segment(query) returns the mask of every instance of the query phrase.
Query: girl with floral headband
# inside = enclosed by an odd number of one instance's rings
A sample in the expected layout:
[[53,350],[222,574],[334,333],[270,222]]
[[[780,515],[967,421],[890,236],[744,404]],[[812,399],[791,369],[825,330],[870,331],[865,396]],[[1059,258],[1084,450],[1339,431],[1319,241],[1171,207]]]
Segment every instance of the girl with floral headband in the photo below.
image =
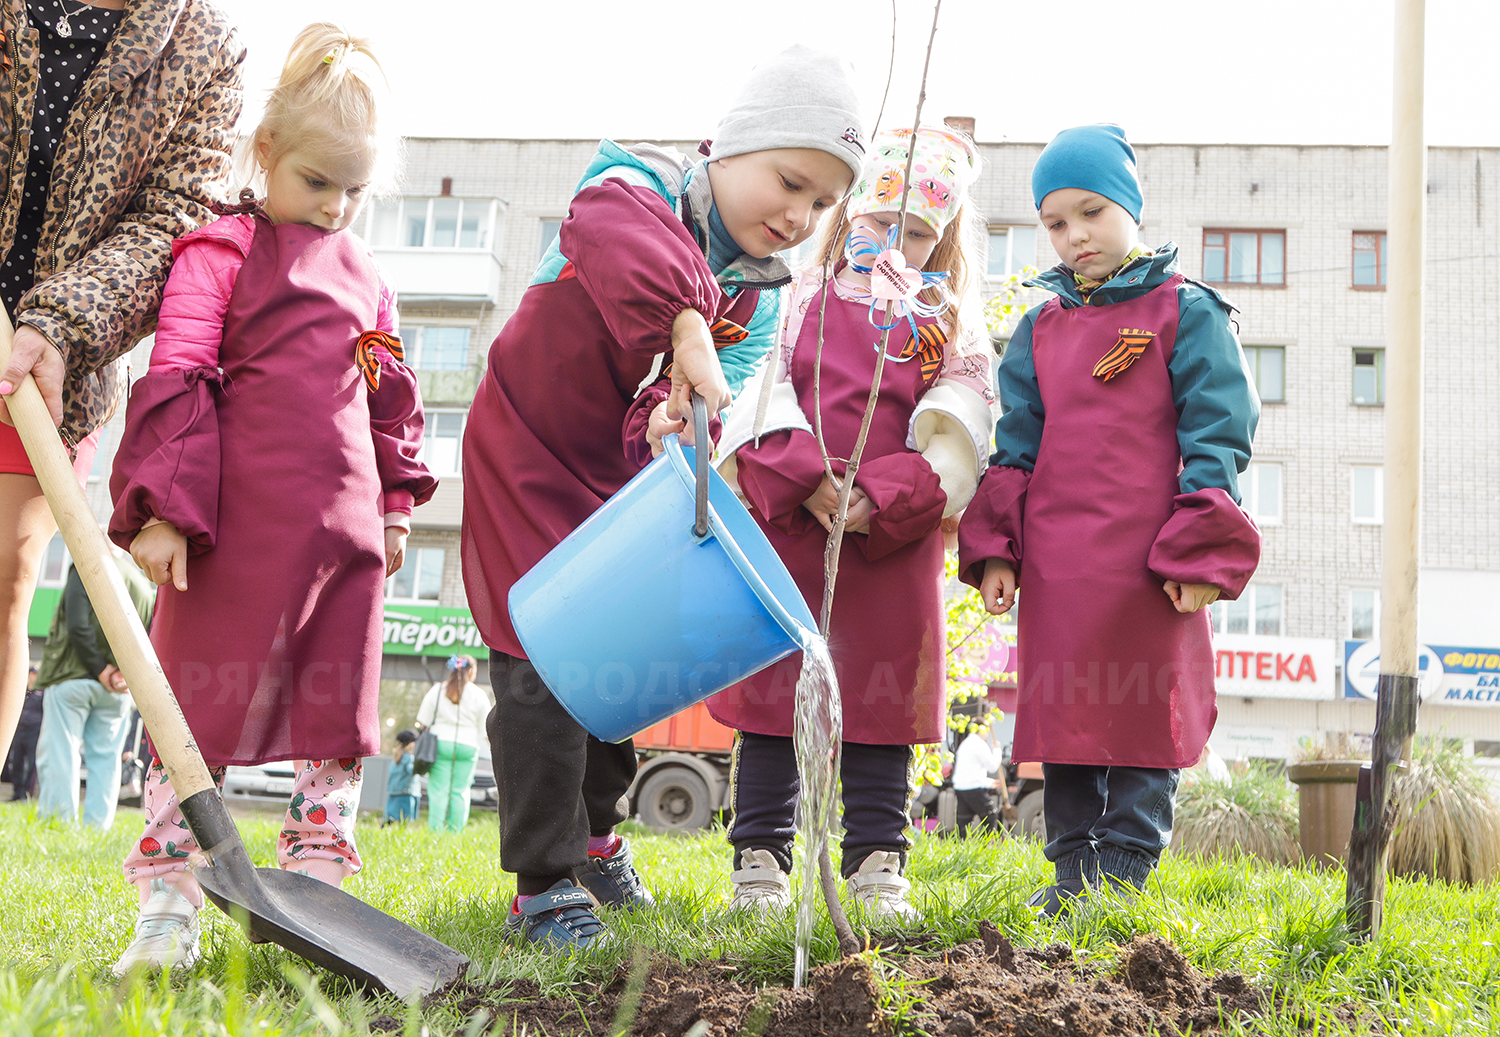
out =
[[[401,361],[395,298],[364,243],[349,230],[371,189],[388,181],[393,147],[376,112],[385,82],[368,44],[322,22],[300,32],[249,146],[265,194],[176,242],[148,373],[133,388],[111,482],[115,509],[109,532],[160,588],[151,637],[202,755],[219,781],[225,766],[297,759],[297,775],[278,845],[278,864],[335,885],[362,867],[353,832],[363,757],[380,751],[378,712],[383,582],[402,565],[411,508],[431,497],[437,483],[416,458],[423,437],[423,413],[414,375]],[[186,864],[195,847],[160,761],[153,759],[144,798],[145,829],[124,860],[125,877],[138,887],[142,904],[134,938],[114,969],[191,965],[198,955],[199,886]]]
[[[853,452],[878,358],[882,327],[890,325],[879,398],[850,498],[829,639],[843,704],[843,872],[856,898],[876,918],[914,919],[904,870],[913,745],[941,740],[946,706],[942,521],[965,507],[986,464],[992,404],[990,349],[974,295],[976,217],[965,195],[978,173],[978,156],[969,140],[949,130],[924,128],[880,133],[853,195],[830,216],[810,265],[794,282],[780,348],[747,387],[725,423],[721,469],[733,480],[815,612],[824,597],[824,547],[835,517],[844,461]],[[792,736],[799,653],[709,699],[711,714],[736,730],[731,841],[735,851],[733,909],[772,910],[788,905],[798,779]],[[907,285],[886,314],[893,280]],[[826,474],[820,436],[832,459],[832,477]],[[899,232],[904,187],[907,212]]]

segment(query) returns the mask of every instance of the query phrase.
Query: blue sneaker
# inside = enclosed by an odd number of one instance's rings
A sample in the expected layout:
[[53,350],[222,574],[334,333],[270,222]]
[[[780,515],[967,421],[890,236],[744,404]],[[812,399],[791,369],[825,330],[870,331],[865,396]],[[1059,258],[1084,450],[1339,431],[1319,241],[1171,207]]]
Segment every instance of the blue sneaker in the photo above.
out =
[[544,893],[530,897],[518,912],[513,904],[507,919],[507,929],[520,935],[525,942],[544,945],[553,950],[568,950],[586,947],[605,936],[605,926],[594,913],[594,898],[586,891],[563,878]]
[[607,857],[589,856],[585,864],[576,870],[578,884],[589,891],[601,905],[631,909],[654,906],[654,899],[643,883],[634,866],[628,843],[622,836],[614,853]]

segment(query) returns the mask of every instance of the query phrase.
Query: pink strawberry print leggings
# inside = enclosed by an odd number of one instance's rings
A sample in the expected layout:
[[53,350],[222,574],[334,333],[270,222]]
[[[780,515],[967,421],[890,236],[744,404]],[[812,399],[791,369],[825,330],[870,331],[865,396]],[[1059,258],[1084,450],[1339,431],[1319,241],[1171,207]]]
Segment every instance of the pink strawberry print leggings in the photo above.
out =
[[[298,761],[296,780],[277,845],[277,864],[286,871],[306,870],[311,876],[334,885],[363,868],[354,837],[363,765],[358,758]],[[199,849],[180,811],[176,795],[159,760],[153,759],[145,781],[143,804],[146,822],[141,838],[132,845],[122,865],[126,880],[137,885],[143,900],[149,895],[149,881],[160,876],[201,907],[201,896],[188,868],[188,856]],[[210,768],[216,787],[222,787],[225,767]]]

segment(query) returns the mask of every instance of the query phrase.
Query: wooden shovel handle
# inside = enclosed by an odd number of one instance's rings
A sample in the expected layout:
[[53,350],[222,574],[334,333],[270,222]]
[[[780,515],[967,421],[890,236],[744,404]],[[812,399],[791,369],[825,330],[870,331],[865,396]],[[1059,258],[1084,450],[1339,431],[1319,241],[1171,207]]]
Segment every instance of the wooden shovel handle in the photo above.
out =
[[[106,637],[180,801],[215,786],[114,562],[111,558],[108,541],[94,518],[45,403],[33,379],[28,374],[5,401]],[[0,370],[10,359],[14,329],[0,308]]]

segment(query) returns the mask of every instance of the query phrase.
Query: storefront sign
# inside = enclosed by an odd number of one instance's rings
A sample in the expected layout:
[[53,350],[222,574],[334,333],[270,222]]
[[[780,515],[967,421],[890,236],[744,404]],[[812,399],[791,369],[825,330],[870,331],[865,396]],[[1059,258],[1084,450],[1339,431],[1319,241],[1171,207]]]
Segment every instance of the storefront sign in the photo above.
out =
[[1325,639],[1235,634],[1216,634],[1213,639],[1215,666],[1215,686],[1219,695],[1316,699],[1331,699],[1336,697],[1334,680],[1335,642]]
[[[1422,700],[1438,704],[1500,708],[1500,648],[1480,648],[1469,646],[1421,645],[1419,658],[1420,690]],[[1345,698],[1375,699],[1380,670],[1378,641],[1345,641]]]
[[952,651],[964,672],[959,678],[968,682],[1007,687],[1015,687],[1017,656],[1015,626],[996,621],[988,623]]
[[384,612],[383,635],[383,650],[386,654],[409,655],[447,655],[466,648],[471,655],[476,650],[485,651],[482,639],[469,611],[461,608],[387,603]]

